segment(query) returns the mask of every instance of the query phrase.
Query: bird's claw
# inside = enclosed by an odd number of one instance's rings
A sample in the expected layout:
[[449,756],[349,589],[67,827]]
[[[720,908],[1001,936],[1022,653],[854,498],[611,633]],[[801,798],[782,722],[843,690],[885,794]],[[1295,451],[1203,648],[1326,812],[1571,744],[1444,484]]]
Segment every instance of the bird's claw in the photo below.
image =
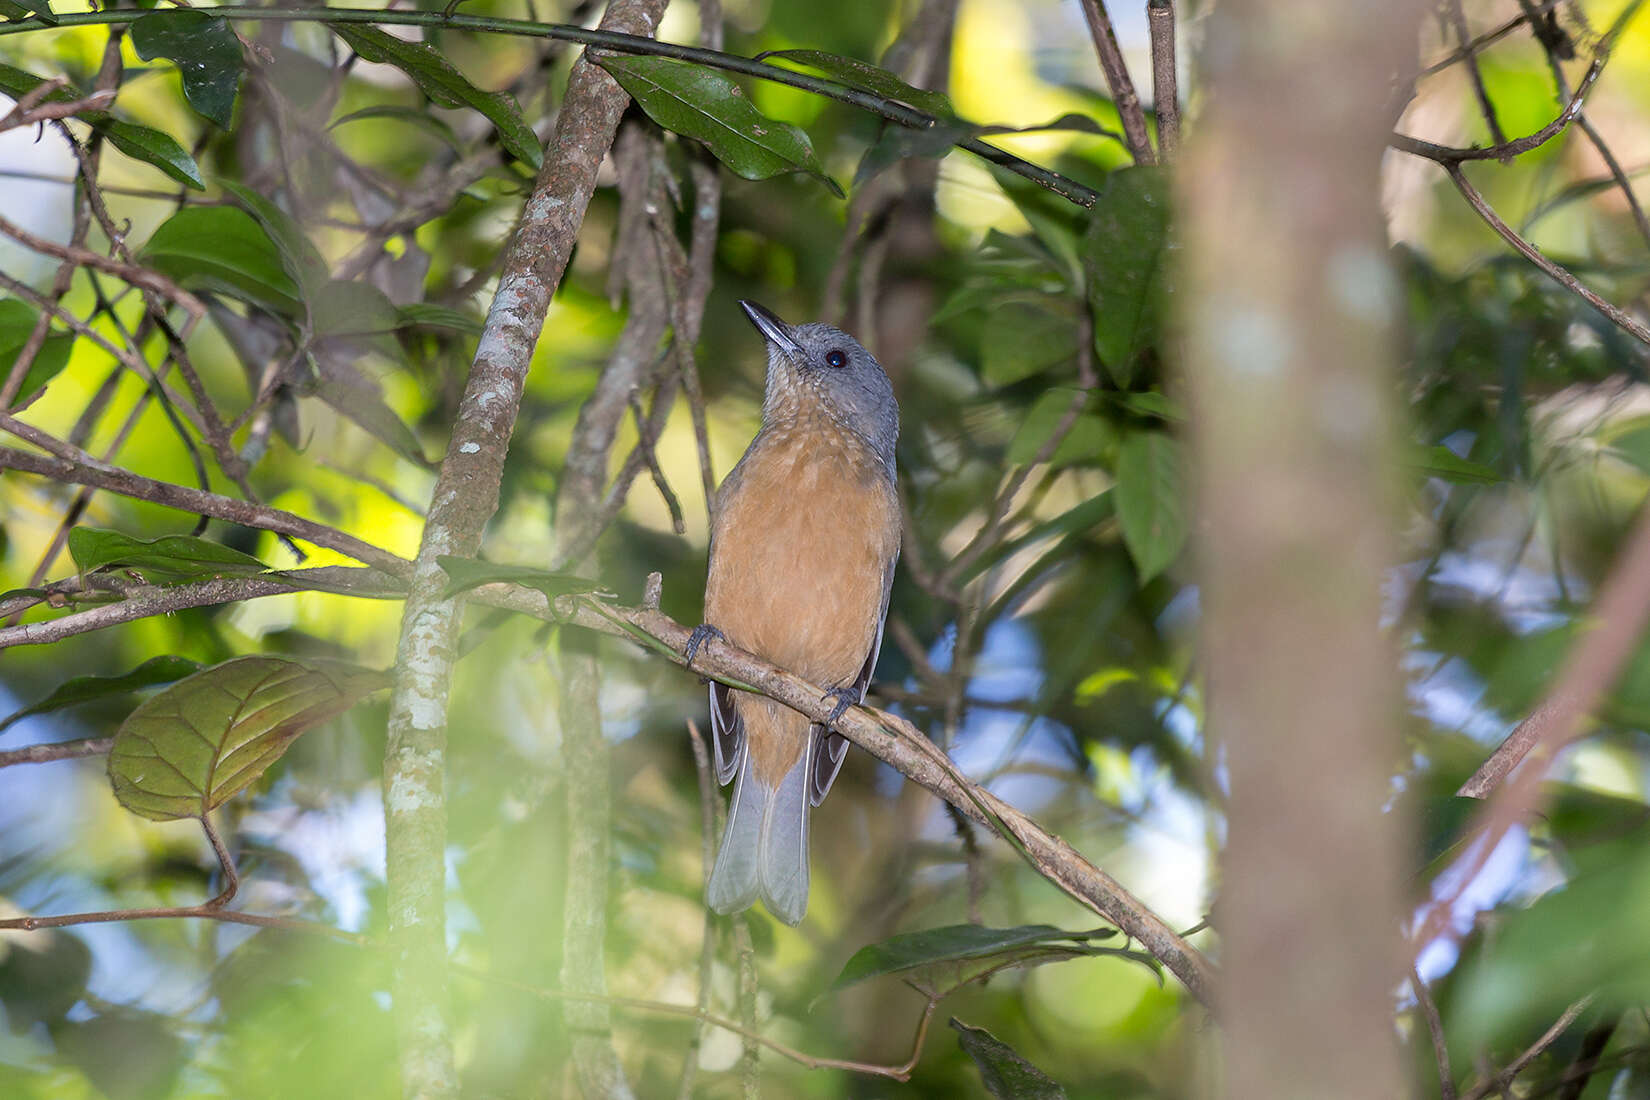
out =
[[707,623],[699,625],[692,631],[684,649],[685,665],[690,668],[699,649],[705,641],[711,638],[726,642],[726,638],[722,631]]
[[831,689],[822,695],[821,700],[836,699],[835,704],[827,719],[827,725],[834,724],[849,708],[861,702],[858,692],[855,688],[847,686],[839,686]]

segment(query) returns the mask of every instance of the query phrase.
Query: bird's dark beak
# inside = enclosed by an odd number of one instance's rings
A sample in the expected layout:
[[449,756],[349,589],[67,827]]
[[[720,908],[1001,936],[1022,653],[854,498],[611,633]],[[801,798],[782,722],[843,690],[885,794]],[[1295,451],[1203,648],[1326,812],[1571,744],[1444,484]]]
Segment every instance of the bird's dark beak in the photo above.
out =
[[803,349],[794,336],[790,327],[776,315],[756,302],[749,300],[740,300],[739,304],[751,322],[770,343],[793,357],[802,358]]

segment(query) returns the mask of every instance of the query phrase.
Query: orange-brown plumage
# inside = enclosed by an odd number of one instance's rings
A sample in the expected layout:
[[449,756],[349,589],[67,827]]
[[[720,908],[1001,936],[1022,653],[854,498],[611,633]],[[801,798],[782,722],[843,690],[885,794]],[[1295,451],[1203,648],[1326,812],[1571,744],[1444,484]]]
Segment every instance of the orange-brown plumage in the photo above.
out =
[[[846,686],[858,675],[879,633],[886,570],[899,549],[899,503],[889,479],[866,472],[878,462],[863,439],[829,425],[828,415],[803,412],[766,430],[740,465],[742,476],[720,493],[713,537],[717,545],[706,587],[705,620],[717,626],[729,641],[825,687]],[[733,699],[743,718],[756,776],[776,785],[804,751],[809,719],[767,699],[737,692]]]
[[[762,429],[718,491],[713,518],[704,623],[688,646],[689,661],[701,638],[715,633],[830,690],[842,707],[862,699],[876,661],[900,539],[900,512],[894,477],[894,446],[899,423],[891,385],[877,362],[853,338],[825,324],[789,326],[757,305],[740,303],[769,342],[769,367]],[[809,808],[824,800],[848,748],[842,736],[771,699],[713,684],[709,690],[716,769],[721,783],[735,782],[728,821],[707,889],[710,906],[724,913],[748,907],[759,896],[778,919],[795,925],[806,911],[809,884],[807,860]]]

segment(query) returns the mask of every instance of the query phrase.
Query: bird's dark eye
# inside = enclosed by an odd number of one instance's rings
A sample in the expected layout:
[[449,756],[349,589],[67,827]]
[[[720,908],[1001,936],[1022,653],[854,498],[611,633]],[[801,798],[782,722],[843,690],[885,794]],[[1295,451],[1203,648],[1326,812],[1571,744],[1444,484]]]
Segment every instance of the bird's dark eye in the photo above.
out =
[[825,360],[828,366],[839,369],[844,367],[847,362],[847,356],[843,351],[834,349],[827,353]]

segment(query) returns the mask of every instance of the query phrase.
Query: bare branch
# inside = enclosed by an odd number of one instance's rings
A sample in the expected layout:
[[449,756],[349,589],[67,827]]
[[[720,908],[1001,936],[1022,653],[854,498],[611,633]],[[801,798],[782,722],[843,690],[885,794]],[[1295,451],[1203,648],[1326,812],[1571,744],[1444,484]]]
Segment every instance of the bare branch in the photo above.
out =
[[1582,283],[1566,269],[1546,256],[1513,230],[1499,217],[1477,189],[1467,180],[1460,164],[1443,164],[1444,168],[1457,188],[1483,220],[1506,242],[1556,281],[1586,301],[1616,325],[1643,343],[1650,344],[1650,327],[1604,299]]
[[1152,164],[1155,160],[1151,147],[1143,110],[1124,61],[1103,0],[1082,0],[1082,7],[1089,26],[1101,67],[1120,117],[1127,145],[1136,164]]
[[1410,982],[1429,1034],[1439,1077],[1441,1100],[1457,1100],[1457,1094],[1450,1063],[1447,1043],[1438,1009],[1429,989],[1416,968],[1412,964],[1410,972]]
[[89,738],[60,742],[33,745],[18,749],[0,752],[0,768],[21,764],[48,762],[66,759],[78,759],[107,753],[113,744],[113,738]]
[[[1063,891],[1140,942],[1207,1005],[1213,1004],[1216,970],[1210,961],[1110,876],[1029,817],[960,775],[947,757],[923,733],[905,719],[869,706],[852,707],[834,722],[838,732],[990,829],[1004,828],[1027,851],[1041,873]],[[563,597],[550,608],[541,594],[512,586],[488,585],[475,591],[475,600],[634,641],[678,665],[691,630],[657,611],[607,605],[581,598]],[[692,670],[734,686],[766,695],[820,723],[826,722],[832,709],[823,689],[790,672],[723,641],[712,639],[699,648]]]
[[1466,161],[1495,159],[1505,161],[1543,145],[1561,133],[1581,111],[1586,96],[1602,71],[1606,58],[1601,55],[1595,58],[1587,72],[1559,115],[1536,132],[1514,140],[1501,142],[1486,148],[1472,147],[1466,148],[1441,145],[1394,132],[1388,143],[1394,148],[1435,161],[1447,169]]
[[[59,484],[85,485],[202,516],[206,516],[298,538],[335,550],[404,580],[412,571],[412,562],[335,529],[276,508],[151,479],[105,463],[82,451],[72,458],[40,455],[0,446],[0,470],[11,469],[52,479]],[[0,428],[14,432],[27,426],[0,412]]]

